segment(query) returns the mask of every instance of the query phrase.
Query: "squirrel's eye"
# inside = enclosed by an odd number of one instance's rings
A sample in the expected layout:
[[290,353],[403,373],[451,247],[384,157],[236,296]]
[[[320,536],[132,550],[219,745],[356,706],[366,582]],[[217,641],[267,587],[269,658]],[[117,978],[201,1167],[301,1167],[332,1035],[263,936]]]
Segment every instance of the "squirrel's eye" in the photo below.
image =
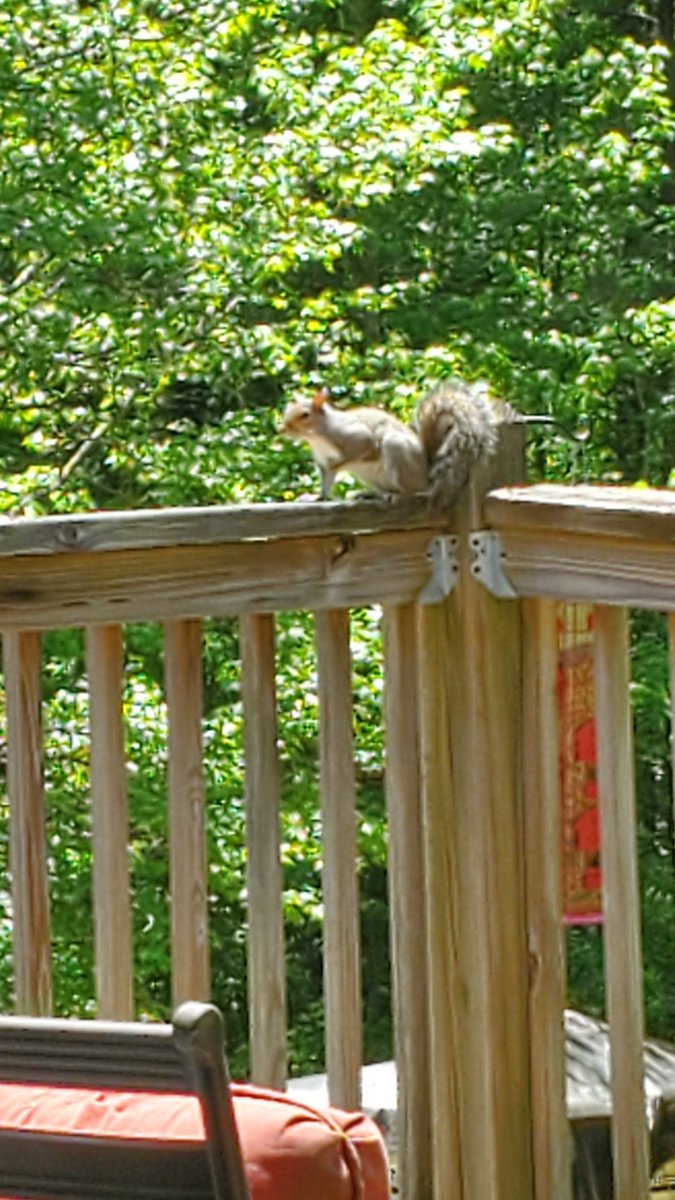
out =
[[301,420],[305,421],[309,419],[311,414],[307,411],[303,411],[300,415]]

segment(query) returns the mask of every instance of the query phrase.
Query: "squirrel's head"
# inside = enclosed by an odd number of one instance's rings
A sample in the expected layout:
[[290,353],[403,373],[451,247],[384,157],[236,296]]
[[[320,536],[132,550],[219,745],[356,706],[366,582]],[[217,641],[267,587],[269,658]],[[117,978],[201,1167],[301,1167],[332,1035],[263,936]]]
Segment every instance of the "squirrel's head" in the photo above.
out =
[[329,399],[329,391],[325,388],[317,390],[311,400],[307,399],[293,401],[289,403],[284,412],[280,428],[280,432],[286,436],[299,440],[304,439],[316,432],[323,410]]

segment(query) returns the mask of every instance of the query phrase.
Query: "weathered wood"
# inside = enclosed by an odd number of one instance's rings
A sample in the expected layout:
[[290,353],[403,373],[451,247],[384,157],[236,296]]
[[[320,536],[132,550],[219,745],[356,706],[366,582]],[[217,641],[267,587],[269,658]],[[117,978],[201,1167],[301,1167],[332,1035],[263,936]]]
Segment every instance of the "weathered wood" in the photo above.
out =
[[428,528],[410,531],[282,540],[93,553],[23,556],[3,560],[0,575],[0,629],[44,629],[91,624],[233,615],[242,612],[270,612],[280,610],[338,608],[373,603],[405,603],[414,600],[430,578],[427,550],[431,534]]
[[[350,536],[387,530],[436,529],[447,526],[447,514],[435,510],[422,496],[392,500],[363,500],[348,502],[303,502],[108,512],[38,518],[11,518],[0,521],[0,556],[76,554],[180,546],[201,546],[250,540],[338,535]],[[554,527],[615,537],[633,537],[671,545],[675,539],[675,503],[672,490],[542,484],[528,487],[498,488],[486,499],[486,519],[494,528],[513,527],[549,530]]]
[[675,590],[675,552],[665,543],[606,537],[597,534],[563,530],[556,526],[556,515],[550,511],[550,529],[526,529],[503,526],[499,531],[505,556],[503,565],[509,580],[519,595],[595,602],[660,609],[670,608]]
[[[670,693],[671,721],[670,736],[672,773],[672,790],[673,824],[675,829],[675,611],[671,611],[668,615],[669,652],[670,674]],[[675,843],[672,850],[675,862]]]
[[452,751],[449,730],[449,677],[452,649],[449,644],[447,605],[422,606],[419,613],[419,680],[420,736],[424,850],[426,869],[426,887],[423,897],[426,908],[431,1078],[432,1138],[432,1171],[434,1200],[443,1200],[446,1196],[464,1200],[471,1200],[463,1185],[465,1175],[463,1134],[465,1094],[463,1039],[467,1035],[469,1014],[463,975],[463,931],[459,879],[460,837],[456,816],[456,799],[452,771]]
[[530,1014],[533,1141],[536,1200],[572,1200],[569,1127],[566,1119],[564,1009],[566,998],[566,971],[560,850],[561,844],[561,813],[558,704],[557,699],[558,654],[555,601],[534,599],[523,602],[523,718],[522,725],[523,799],[530,978]]
[[557,485],[538,485],[527,488],[502,488],[492,492],[485,505],[488,524],[500,533],[505,555],[504,568],[518,594],[655,608],[671,608],[675,579],[675,497],[672,490],[648,490],[594,486],[569,488]]
[[169,718],[168,765],[171,912],[172,916],[172,988],[175,1007],[187,999],[204,1000],[210,999],[210,968],[208,935],[206,821],[206,806],[203,771],[202,722],[202,625],[195,621],[168,622],[165,628],[165,683]]
[[539,484],[533,486],[502,488],[492,491],[486,502],[486,513],[489,524],[498,529],[522,528],[547,533],[553,530],[592,534],[615,538],[660,543],[665,547],[675,545],[675,496],[672,489],[641,489],[600,485],[575,486],[548,484]]
[[352,690],[348,611],[340,610],[315,614],[320,728],[320,776],[323,832],[322,843],[323,864],[322,881],[324,912],[323,935],[327,1073],[331,1104],[348,1109],[358,1108],[360,1101],[360,1072],[363,1059],[359,905],[357,869],[356,816],[356,791],[353,740]]
[[432,507],[423,496],[392,499],[372,499],[347,502],[304,502],[158,509],[106,512],[38,518],[5,518],[0,520],[0,557],[15,555],[55,555],[91,552],[102,552],[180,546],[195,546],[251,540],[357,534],[376,531],[443,527],[448,517]]
[[640,932],[641,924],[638,879],[632,720],[630,704],[630,678],[628,616],[623,608],[595,607],[594,639],[598,772],[601,818],[601,854],[603,870],[605,966],[612,1063],[614,1194],[617,1200],[635,1200],[648,1194],[649,1162],[644,1090],[643,1046],[644,1032]]
[[128,824],[125,742],[122,711],[123,663],[123,633],[120,626],[92,626],[86,632],[86,649],[89,702],[93,858],[93,895],[95,934],[95,962],[98,1014],[99,1018],[132,1019],[134,1014],[130,883],[128,853]]
[[398,1084],[397,1139],[399,1189],[406,1200],[432,1200],[431,1138],[432,1123],[429,1049],[428,970],[427,957],[424,854],[422,823],[418,699],[415,684],[418,674],[417,635],[417,610],[414,605],[384,610],[385,729],[386,733],[386,792],[388,815],[389,852],[388,861],[395,1042]]
[[[457,588],[437,610],[423,610],[421,666],[424,804],[428,861],[433,1086],[455,1073],[460,1126],[462,1200],[496,1200],[533,1194],[528,1019],[528,969],[520,815],[519,768],[521,667],[518,606],[512,601],[497,601],[476,582],[465,560]],[[504,430],[501,451],[479,469],[457,502],[452,523],[465,555],[470,532],[484,527],[483,498],[493,481],[523,477],[522,431],[512,428]],[[451,1163],[453,1136],[444,1146],[434,1143],[436,1197],[454,1194],[448,1183],[458,1168]],[[454,1120],[437,1089],[433,1111],[447,1113],[447,1127]]]
[[250,1076],[253,1082],[282,1089],[286,1080],[286,984],[283,916],[283,883],[280,856],[280,776],[277,746],[274,621],[270,614],[242,616],[240,623],[246,776],[247,882],[249,937],[248,980],[250,1024]]
[[36,634],[19,632],[4,635],[3,644],[3,660],[7,725],[7,771],[10,812],[10,860],[13,924],[14,992],[17,1012],[28,1015],[49,1015],[52,1006],[51,945],[43,771],[43,750],[40,641]]

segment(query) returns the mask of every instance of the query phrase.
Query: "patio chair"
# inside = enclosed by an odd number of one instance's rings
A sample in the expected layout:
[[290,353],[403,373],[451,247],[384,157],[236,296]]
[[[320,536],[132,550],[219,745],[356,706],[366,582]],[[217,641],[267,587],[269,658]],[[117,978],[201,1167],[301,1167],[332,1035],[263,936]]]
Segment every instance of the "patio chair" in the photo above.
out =
[[[211,1005],[189,1002],[177,1008],[172,1025],[15,1017],[0,1017],[0,1194],[2,1199],[20,1197],[44,1200],[250,1200],[233,1113],[220,1012]],[[165,1104],[161,1097],[177,1097]]]

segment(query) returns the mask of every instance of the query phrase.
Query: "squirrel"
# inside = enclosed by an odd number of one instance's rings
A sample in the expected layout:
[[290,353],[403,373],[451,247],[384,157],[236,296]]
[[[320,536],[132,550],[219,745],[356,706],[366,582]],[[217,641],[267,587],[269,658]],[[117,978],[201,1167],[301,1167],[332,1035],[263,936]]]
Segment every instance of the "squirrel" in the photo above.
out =
[[507,404],[489,399],[484,392],[457,379],[437,385],[419,405],[412,424],[407,425],[387,411],[374,407],[337,408],[330,403],[327,388],[316,391],[312,399],[290,401],[284,413],[280,431],[285,435],[308,443],[321,476],[321,499],[328,500],[337,475],[346,471],[379,493],[394,495],[430,493],[433,503],[447,505],[466,481],[472,467],[482,455],[489,455],[496,447],[499,425],[516,417]]

